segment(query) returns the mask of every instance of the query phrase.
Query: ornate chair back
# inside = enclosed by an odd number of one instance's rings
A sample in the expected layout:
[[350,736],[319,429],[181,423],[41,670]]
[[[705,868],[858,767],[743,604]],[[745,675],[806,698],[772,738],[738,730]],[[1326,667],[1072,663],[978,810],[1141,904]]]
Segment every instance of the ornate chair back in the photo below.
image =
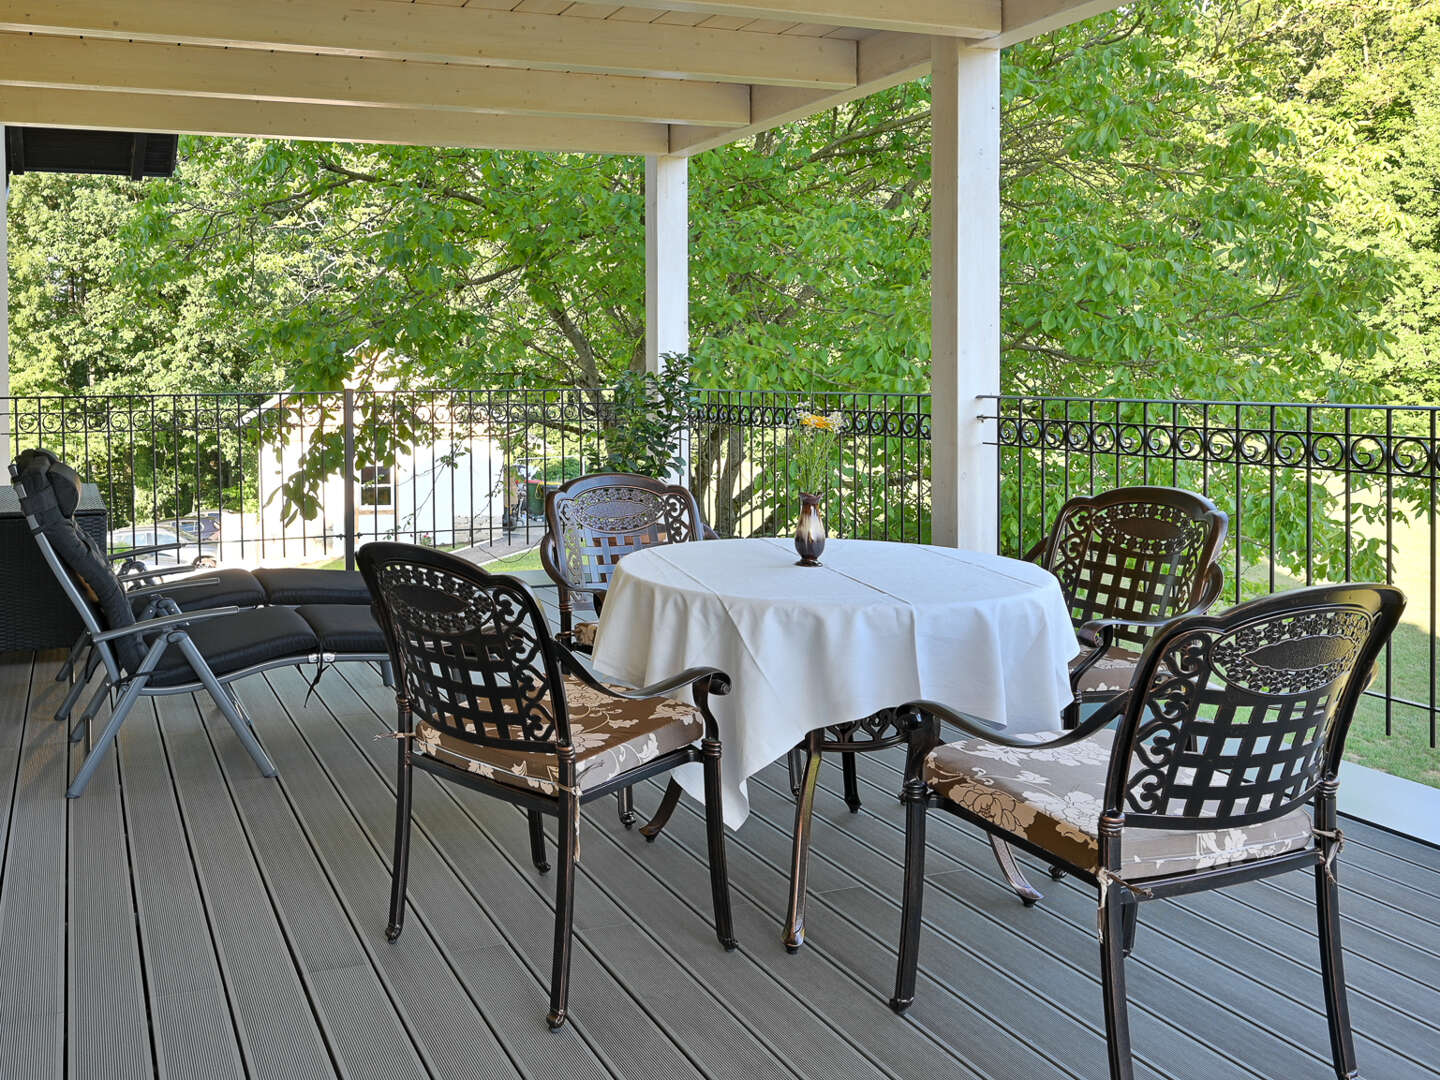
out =
[[1392,586],[1347,584],[1295,590],[1236,606],[1218,615],[1186,618],[1158,632],[1139,663],[1129,704],[1116,737],[1105,794],[1106,813],[1123,812],[1125,826],[1204,831],[1238,828],[1279,817],[1311,801],[1320,785],[1336,773],[1354,711],[1379,654],[1405,607],[1404,594]]
[[689,489],[646,476],[619,473],[585,475],[560,486],[546,497],[546,516],[555,548],[552,572],[567,590],[603,594],[620,559],[631,552],[654,546],[703,539],[704,528],[697,502]]
[[[1070,499],[1064,504],[1039,552],[1041,564],[1058,577],[1077,625],[1104,619],[1162,620],[1202,604],[1211,590],[1218,594],[1221,574],[1216,562],[1227,531],[1228,516],[1203,495],[1167,487],[1135,486]],[[1139,649],[1145,645],[1153,632],[1138,626],[1116,626],[1115,641]]]
[[562,680],[555,651],[536,600],[520,579],[491,574],[473,564],[441,551],[405,544],[378,542],[365,545],[356,558],[373,597],[376,616],[385,634],[400,693],[414,713],[443,734],[486,747],[518,752],[560,754],[560,783],[574,783],[564,772],[571,740]]

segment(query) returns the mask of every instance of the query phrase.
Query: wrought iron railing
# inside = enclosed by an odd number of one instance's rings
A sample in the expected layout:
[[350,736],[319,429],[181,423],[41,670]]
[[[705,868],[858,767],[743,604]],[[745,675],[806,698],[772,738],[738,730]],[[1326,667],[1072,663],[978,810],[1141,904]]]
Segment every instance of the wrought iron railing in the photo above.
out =
[[1094,399],[1002,396],[989,418],[1000,455],[1001,551],[1016,555],[1035,541],[1069,495],[1136,483],[1178,486],[1204,492],[1231,516],[1226,554],[1227,596],[1231,602],[1304,584],[1371,579],[1399,584],[1410,598],[1405,620],[1382,661],[1365,708],[1366,729],[1393,737],[1369,758],[1374,764],[1440,785],[1440,759],[1436,755],[1440,667],[1437,663],[1437,488],[1440,484],[1440,409],[1428,407]]

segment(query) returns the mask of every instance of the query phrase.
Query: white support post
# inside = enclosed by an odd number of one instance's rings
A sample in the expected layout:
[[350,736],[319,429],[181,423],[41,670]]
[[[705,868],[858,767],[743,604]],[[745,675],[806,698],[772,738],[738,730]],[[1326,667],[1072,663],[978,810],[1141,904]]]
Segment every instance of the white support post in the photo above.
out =
[[646,370],[660,373],[663,357],[669,353],[684,354],[689,348],[688,305],[688,159],[682,156],[646,156],[645,187],[646,260]]
[[998,450],[987,442],[981,415],[991,410],[1000,387],[1000,52],[966,47],[956,38],[934,37],[932,41],[932,535],[935,544],[992,552],[997,548]]
[[10,429],[12,406],[7,399],[10,394],[9,349],[8,234],[8,184],[6,174],[6,149],[5,126],[0,123],[0,466],[8,466],[11,460]]
[[[645,158],[646,292],[646,321],[645,362],[647,372],[660,374],[667,354],[686,354],[689,350],[688,234],[688,158],[650,155]],[[688,484],[689,462],[688,438],[683,434],[677,455],[685,464],[676,481]]]

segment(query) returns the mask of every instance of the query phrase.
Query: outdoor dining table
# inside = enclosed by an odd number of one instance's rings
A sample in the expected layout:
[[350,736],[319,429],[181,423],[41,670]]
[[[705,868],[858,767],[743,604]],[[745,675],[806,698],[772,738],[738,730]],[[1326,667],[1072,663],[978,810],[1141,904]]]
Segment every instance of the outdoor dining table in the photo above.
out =
[[[786,946],[797,949],[804,936],[804,885],[810,817],[822,733],[841,733],[826,749],[868,749],[894,745],[905,738],[894,708],[916,699],[934,699],[1002,726],[1010,734],[1055,729],[1072,698],[1067,663],[1079,650],[1067,603],[1055,577],[1035,564],[989,554],[925,545],[842,539],[829,541],[819,567],[800,567],[789,539],[738,539],[658,546],[629,554],[619,564],[607,590],[592,659],[598,672],[631,685],[645,685],[697,664],[719,668],[733,681],[730,695],[711,700],[723,744],[722,793],[725,823],[737,829],[748,816],[747,779],[803,743],[810,752],[797,813]],[[699,767],[684,766],[673,777],[690,795],[704,796]],[[863,720],[866,739],[854,736]]]

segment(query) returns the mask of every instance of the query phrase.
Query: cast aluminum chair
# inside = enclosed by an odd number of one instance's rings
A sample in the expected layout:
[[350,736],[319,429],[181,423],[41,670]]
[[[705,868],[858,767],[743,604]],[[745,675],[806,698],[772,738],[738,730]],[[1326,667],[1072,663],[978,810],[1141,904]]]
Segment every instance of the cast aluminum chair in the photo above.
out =
[[[1111,1079],[1132,1080],[1124,962],[1133,947],[1139,903],[1305,869],[1315,874],[1322,975],[1335,1073],[1343,1080],[1357,1075],[1344,980],[1336,874],[1342,839],[1336,816],[1338,772],[1348,730],[1366,683],[1406,604],[1403,594],[1392,586],[1347,584],[1297,590],[1240,605],[1218,615],[1185,617],[1157,632],[1140,657],[1130,688],[1077,728],[1035,741],[1002,737],[972,718],[927,701],[904,707],[918,721],[912,733],[902,798],[907,808],[904,904],[893,1009],[903,1012],[914,998],[921,928],[928,809],[943,809],[1098,889],[1102,984]],[[939,746],[938,720],[955,724],[974,738]],[[1118,712],[1118,730],[1106,727]]]
[[9,472],[24,515],[45,561],[79,617],[104,674],[70,740],[90,736],[90,722],[106,699],[118,692],[109,718],[68,788],[67,798],[80,797],[139,698],[207,691],[264,776],[275,776],[276,768],[257,740],[243,706],[229,686],[236,680],[278,666],[364,661],[389,665],[379,629],[364,608],[342,605],[277,606],[247,609],[232,606],[135,618],[134,603],[96,543],[57,508],[47,459],[22,455],[25,467],[12,462]]
[[[545,508],[548,528],[539,548],[542,565],[558,590],[561,638],[576,651],[587,652],[593,647],[598,621],[574,621],[575,598],[588,594],[598,616],[615,569],[623,555],[651,547],[718,537],[703,521],[697,502],[688,488],[644,475],[625,473],[596,473],[570,480],[546,495]],[[644,833],[653,841],[681,795],[678,786],[668,787],[660,811]],[[629,830],[636,821],[630,789],[616,793],[621,823]]]
[[[387,936],[392,942],[402,934],[410,841],[412,774],[416,767],[516,805],[527,813],[534,864],[547,872],[543,815],[558,818],[558,860],[549,1025],[557,1029],[566,1020],[580,806],[685,763],[703,764],[709,863],[717,938],[727,951],[735,947],[726,871],[720,792],[721,745],[708,697],[729,692],[728,677],[714,668],[694,668],[640,690],[624,690],[598,682],[562,641],[552,637],[534,596],[519,578],[492,574],[444,551],[380,541],[363,546],[358,561],[373,594],[397,677],[398,737],[397,808],[391,908]],[[692,707],[665,696],[688,688],[696,702]]]

